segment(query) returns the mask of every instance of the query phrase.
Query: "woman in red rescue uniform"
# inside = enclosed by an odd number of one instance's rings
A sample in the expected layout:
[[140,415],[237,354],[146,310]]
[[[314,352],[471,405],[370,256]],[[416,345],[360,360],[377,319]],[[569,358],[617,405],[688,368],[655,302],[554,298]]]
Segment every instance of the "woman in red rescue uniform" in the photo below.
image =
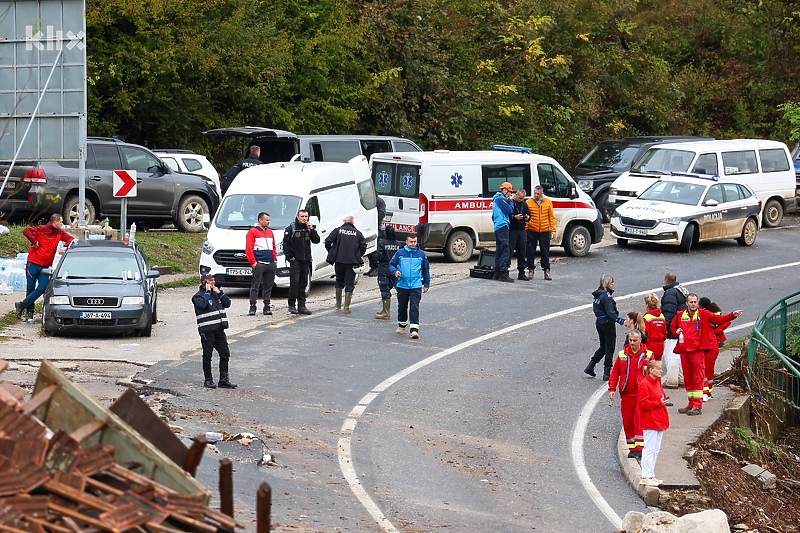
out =
[[[710,400],[713,396],[713,389],[715,373],[715,366],[719,353],[720,347],[724,344],[727,339],[724,330],[732,323],[729,321],[722,324],[713,326],[711,330],[711,334],[714,338],[710,338],[708,342],[710,349],[705,352],[705,377],[703,389],[703,402]],[[699,307],[710,311],[717,315],[721,315],[721,309],[717,304],[706,297],[699,298]]]
[[647,336],[647,346],[653,353],[653,359],[661,361],[664,349],[664,342],[667,336],[667,327],[666,320],[659,306],[659,300],[655,294],[650,293],[643,297],[647,310],[643,316],[645,323],[645,332]]
[[687,308],[677,314],[670,325],[671,330],[678,338],[678,342],[675,348],[675,353],[680,353],[685,387],[687,392],[688,402],[687,406],[678,410],[680,414],[697,415],[702,414],[702,394],[705,375],[705,352],[709,350],[711,342],[716,342],[716,338],[713,333],[712,326],[723,324],[731,321],[743,314],[743,310],[737,310],[725,315],[717,315],[708,310],[699,308],[698,298],[696,294],[690,293],[686,298]]
[[629,451],[628,458],[641,458],[644,444],[644,437],[639,421],[639,412],[637,404],[638,384],[644,376],[643,369],[652,358],[652,354],[642,342],[642,333],[638,330],[633,328],[628,334],[628,342],[620,352],[613,365],[608,383],[609,397],[613,402],[617,389],[619,389],[621,403],[621,411],[623,426]]

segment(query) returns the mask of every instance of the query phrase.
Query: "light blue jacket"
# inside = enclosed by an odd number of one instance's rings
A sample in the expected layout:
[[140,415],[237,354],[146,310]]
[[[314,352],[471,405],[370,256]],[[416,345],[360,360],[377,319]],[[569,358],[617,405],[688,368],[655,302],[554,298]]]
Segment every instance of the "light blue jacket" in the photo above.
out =
[[500,190],[493,196],[493,212],[492,217],[495,231],[503,227],[510,227],[509,215],[513,213],[514,207],[514,203],[512,198],[506,198]]
[[418,248],[411,248],[406,245],[397,251],[389,263],[389,270],[392,277],[396,277],[396,272],[400,270],[401,276],[397,281],[396,287],[404,289],[414,289],[423,287],[428,288],[430,284],[429,262],[424,251]]

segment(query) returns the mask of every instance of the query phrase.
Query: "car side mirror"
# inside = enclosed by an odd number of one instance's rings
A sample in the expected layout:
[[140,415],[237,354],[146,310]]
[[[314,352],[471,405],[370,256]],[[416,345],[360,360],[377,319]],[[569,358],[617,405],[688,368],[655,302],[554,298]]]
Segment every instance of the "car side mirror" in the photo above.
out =
[[576,186],[574,183],[570,183],[569,194],[569,198],[571,199],[575,199],[579,197]]
[[158,270],[152,269],[147,272],[147,276],[145,276],[149,279],[154,279],[160,277],[160,273]]
[[53,273],[53,269],[51,268],[46,268],[41,271],[41,274],[48,277],[52,277]]
[[719,205],[719,203],[717,200],[713,199],[709,199],[703,204],[706,206],[711,207],[715,207]]

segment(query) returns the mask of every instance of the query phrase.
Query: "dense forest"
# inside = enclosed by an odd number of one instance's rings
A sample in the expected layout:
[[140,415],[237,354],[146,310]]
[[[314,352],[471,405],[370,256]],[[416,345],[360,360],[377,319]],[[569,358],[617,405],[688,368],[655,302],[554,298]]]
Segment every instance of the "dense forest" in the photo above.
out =
[[789,142],[800,135],[800,5],[794,0],[262,0],[91,0],[87,1],[89,135],[112,135],[151,147],[191,148],[211,155],[220,168],[236,157],[231,146],[220,146],[200,133],[209,128],[244,125],[266,126],[302,133],[358,133],[402,135],[426,148],[483,149],[494,143],[525,145],[570,165],[600,139],[649,134],[694,134],[721,138],[758,137]]

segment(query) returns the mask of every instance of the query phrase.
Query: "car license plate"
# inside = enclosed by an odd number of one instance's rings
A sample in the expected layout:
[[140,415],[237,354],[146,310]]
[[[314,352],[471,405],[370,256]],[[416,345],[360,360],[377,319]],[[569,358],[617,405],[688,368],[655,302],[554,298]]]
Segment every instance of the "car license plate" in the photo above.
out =
[[111,319],[111,312],[80,312],[80,319]]
[[8,181],[6,184],[6,188],[9,189],[15,189],[17,184],[16,182],[12,181]]
[[647,235],[647,230],[639,228],[637,228],[625,227],[625,232],[626,234],[637,235]]
[[226,268],[226,275],[231,276],[252,276],[252,268]]

